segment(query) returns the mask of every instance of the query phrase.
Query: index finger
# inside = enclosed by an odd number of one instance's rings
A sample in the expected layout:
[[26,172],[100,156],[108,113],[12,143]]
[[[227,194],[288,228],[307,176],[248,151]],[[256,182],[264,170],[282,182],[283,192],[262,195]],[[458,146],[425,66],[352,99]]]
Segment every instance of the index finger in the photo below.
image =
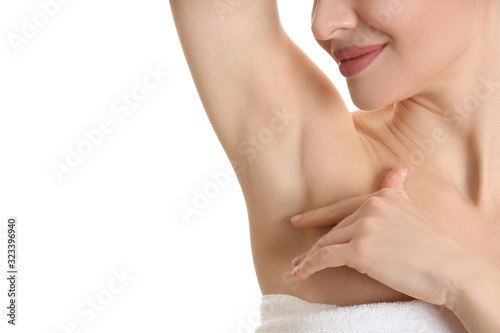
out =
[[297,228],[323,227],[337,224],[360,208],[365,201],[370,197],[375,195],[375,193],[368,194],[352,198],[345,199],[324,207],[314,209],[292,217],[291,222]]

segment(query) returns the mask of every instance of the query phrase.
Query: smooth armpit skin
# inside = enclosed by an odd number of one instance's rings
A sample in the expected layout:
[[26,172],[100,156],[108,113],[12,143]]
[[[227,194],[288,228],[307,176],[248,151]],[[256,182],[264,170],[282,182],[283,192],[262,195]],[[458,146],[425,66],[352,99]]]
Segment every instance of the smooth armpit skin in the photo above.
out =
[[192,76],[208,117],[237,174],[247,205],[253,256],[258,280],[263,294],[285,293],[310,301],[344,305],[378,301],[403,300],[407,297],[347,267],[325,270],[298,284],[290,275],[292,259],[311,245],[330,228],[296,229],[290,224],[290,217],[306,210],[323,206],[336,201],[376,191],[385,173],[400,161],[389,153],[382,164],[365,136],[358,133],[353,117],[332,82],[296,45],[285,32],[280,23],[276,0],[239,1],[224,13],[214,7],[215,3],[231,3],[230,1],[196,0],[170,0],[171,6],[179,36]]

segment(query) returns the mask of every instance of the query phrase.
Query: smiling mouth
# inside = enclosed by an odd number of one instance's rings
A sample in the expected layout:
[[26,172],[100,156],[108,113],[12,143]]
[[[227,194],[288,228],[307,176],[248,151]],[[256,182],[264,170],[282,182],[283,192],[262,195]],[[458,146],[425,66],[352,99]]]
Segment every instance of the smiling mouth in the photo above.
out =
[[336,52],[335,55],[336,60],[338,60],[339,69],[342,75],[346,77],[351,77],[356,75],[360,73],[370,65],[380,54],[384,49],[387,44],[380,44],[378,45],[373,45],[362,47],[353,47],[342,49]]
[[377,51],[386,46],[387,43],[383,44],[379,44],[360,46],[353,46],[347,47],[334,51],[332,55],[339,62],[355,59]]

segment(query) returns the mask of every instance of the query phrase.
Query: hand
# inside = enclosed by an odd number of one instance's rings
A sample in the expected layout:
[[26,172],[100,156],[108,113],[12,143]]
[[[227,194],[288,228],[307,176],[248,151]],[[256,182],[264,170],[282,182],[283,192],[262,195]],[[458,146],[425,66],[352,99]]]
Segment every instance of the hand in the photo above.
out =
[[293,261],[295,268],[291,275],[300,280],[307,279],[311,274],[330,267],[348,266],[400,292],[433,304],[446,305],[454,291],[451,287],[455,274],[460,271],[460,265],[469,253],[467,249],[448,233],[434,222],[428,213],[413,203],[404,190],[405,168],[396,166],[386,177],[380,189],[374,193],[340,201],[329,206],[309,211],[291,219],[296,228],[318,227],[337,224],[334,228],[322,237],[307,251]]

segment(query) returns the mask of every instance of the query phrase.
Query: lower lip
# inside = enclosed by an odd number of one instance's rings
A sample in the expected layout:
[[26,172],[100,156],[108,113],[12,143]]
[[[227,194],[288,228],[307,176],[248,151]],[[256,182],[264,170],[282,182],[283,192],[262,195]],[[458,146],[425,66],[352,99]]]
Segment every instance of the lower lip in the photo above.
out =
[[357,75],[370,65],[377,57],[382,51],[386,45],[383,46],[376,50],[361,56],[347,60],[341,61],[339,67],[341,74],[345,77],[351,77]]

